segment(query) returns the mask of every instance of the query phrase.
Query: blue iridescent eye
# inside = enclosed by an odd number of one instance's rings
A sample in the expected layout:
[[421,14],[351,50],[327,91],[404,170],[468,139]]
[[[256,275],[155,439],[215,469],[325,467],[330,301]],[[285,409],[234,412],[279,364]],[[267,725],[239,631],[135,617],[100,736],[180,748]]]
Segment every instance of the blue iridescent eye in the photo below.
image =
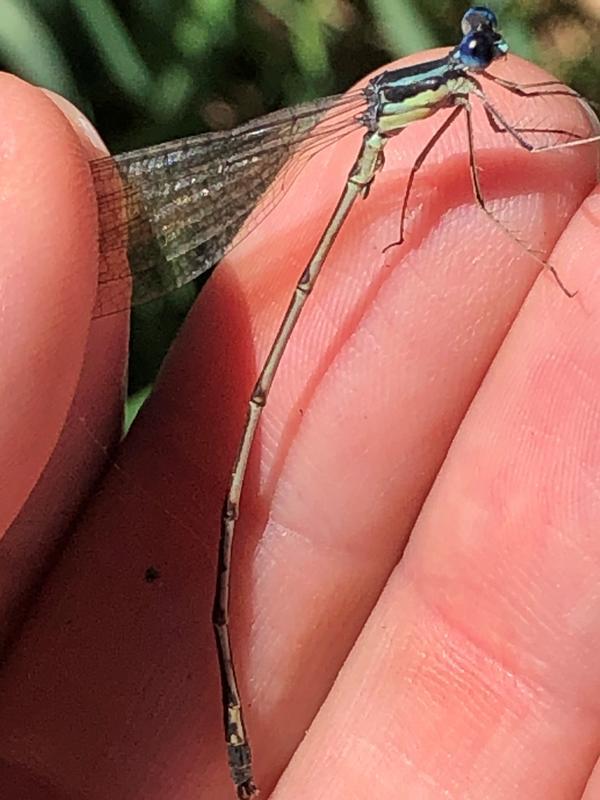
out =
[[496,15],[488,8],[484,6],[473,6],[464,15],[461,23],[461,27],[463,35],[479,30],[483,27],[491,29],[495,31],[498,27],[498,21]]
[[453,57],[459,61],[466,69],[476,71],[484,71],[496,59],[506,55],[509,47],[498,30],[498,21],[496,15],[488,8],[484,6],[473,6],[463,16],[462,23],[463,39],[453,52]]
[[496,56],[496,49],[493,41],[488,34],[477,31],[465,35],[459,47],[459,52],[460,60],[467,68],[475,70],[481,70],[485,69],[489,66]]

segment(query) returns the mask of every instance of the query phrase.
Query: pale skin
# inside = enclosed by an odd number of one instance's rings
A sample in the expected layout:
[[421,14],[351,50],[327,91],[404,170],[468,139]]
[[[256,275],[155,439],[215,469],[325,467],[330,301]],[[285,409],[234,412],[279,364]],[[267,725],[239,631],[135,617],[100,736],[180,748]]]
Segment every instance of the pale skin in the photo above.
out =
[[[452,127],[421,177],[405,246],[380,254],[397,230],[398,198],[415,152],[438,123],[434,119],[389,143],[386,164],[367,202],[360,203],[326,265],[273,388],[251,464],[236,547],[233,606],[233,636],[260,788],[276,800],[438,798],[493,800],[599,798],[600,685],[600,194],[592,192],[596,151],[582,147],[537,161],[500,136],[493,150],[483,126],[483,176],[503,200],[503,221],[548,251],[563,231],[552,262],[577,296],[570,301],[532,261],[470,203],[463,122]],[[354,141],[343,142],[306,168],[264,226],[237,246],[206,286],[162,375],[155,395],[97,491],[88,485],[116,434],[126,323],[122,315],[89,324],[95,288],[95,209],[85,161],[96,151],[75,115],[36,89],[3,75],[0,180],[1,273],[0,496],[4,525],[14,518],[56,445],[60,447],[39,489],[0,546],[3,620],[32,592],[38,561],[46,559],[68,497],[86,496],[87,512],[10,648],[0,679],[0,795],[11,799],[220,800],[234,797],[226,770],[210,614],[220,506],[249,390],[295,280],[352,160]],[[539,81],[540,71],[513,58],[497,68],[505,78]],[[570,101],[561,99],[543,107],[559,127],[569,125]],[[504,96],[506,112],[524,107]]]

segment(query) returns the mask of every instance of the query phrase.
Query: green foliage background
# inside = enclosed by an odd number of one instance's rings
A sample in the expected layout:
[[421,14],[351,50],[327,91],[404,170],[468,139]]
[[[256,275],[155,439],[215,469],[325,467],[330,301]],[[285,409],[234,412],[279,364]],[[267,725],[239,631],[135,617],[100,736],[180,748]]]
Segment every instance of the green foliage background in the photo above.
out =
[[[34,83],[59,91],[83,109],[95,123],[111,150],[121,151],[216,127],[228,127],[275,108],[344,89],[366,73],[399,56],[437,45],[450,45],[456,41],[460,18],[468,4],[460,0],[171,0],[2,0],[0,28],[0,64]],[[600,0],[498,0],[490,3],[501,19],[502,28],[512,50],[542,65],[590,98],[600,102]],[[135,312],[132,339],[131,388],[134,392],[150,382],[171,339],[193,298],[193,289]]]

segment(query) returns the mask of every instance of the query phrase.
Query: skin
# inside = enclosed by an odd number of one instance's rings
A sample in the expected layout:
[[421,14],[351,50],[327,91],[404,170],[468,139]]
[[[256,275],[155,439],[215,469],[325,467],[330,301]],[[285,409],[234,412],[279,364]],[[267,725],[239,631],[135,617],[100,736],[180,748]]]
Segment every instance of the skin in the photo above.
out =
[[[594,768],[600,747],[600,279],[598,270],[600,195],[594,191],[597,149],[586,147],[541,156],[520,152],[506,136],[493,136],[478,116],[483,188],[500,200],[502,222],[535,248],[551,255],[564,283],[579,294],[568,300],[551,276],[471,203],[463,124],[454,125],[418,177],[406,245],[381,253],[398,232],[398,204],[411,162],[440,119],[411,127],[387,146],[386,163],[367,202],[359,203],[330,256],[276,380],[251,462],[236,545],[232,629],[262,796],[286,800],[360,798],[594,798],[600,790]],[[286,302],[357,151],[352,136],[311,160],[264,224],[235,247],[203,291],[162,372],[155,394],[122,446],[111,452],[117,434],[127,319],[122,314],[90,323],[96,278],[96,214],[86,161],[97,149],[79,115],[31,86],[3,75],[0,141],[15,147],[0,160],[2,258],[1,500],[6,532],[0,551],[7,644],[0,680],[0,795],[33,800],[225,799],[233,796],[224,761],[218,682],[210,620],[219,512],[251,385]],[[544,119],[562,128],[573,124],[574,102],[559,98],[542,104]],[[539,70],[512,57],[493,72],[524,83],[544,77]],[[524,101],[492,92],[510,119],[527,118]],[[75,531],[63,523],[80,501],[83,513]],[[108,474],[93,492],[89,487],[105,460]],[[25,502],[45,466],[42,483]]]

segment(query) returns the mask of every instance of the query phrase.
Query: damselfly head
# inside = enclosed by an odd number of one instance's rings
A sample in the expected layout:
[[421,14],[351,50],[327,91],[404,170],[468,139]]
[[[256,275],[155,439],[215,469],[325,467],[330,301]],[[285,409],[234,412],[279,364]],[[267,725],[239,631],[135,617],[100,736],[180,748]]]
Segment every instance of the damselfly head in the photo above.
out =
[[469,9],[463,17],[461,24],[463,39],[453,53],[454,58],[469,70],[480,71],[485,70],[494,60],[503,56],[508,52],[508,45],[498,30],[498,21],[496,16],[489,8],[482,6],[474,6]]
[[498,21],[496,15],[488,8],[484,6],[475,6],[468,9],[462,18],[461,27],[463,35],[485,28],[491,29],[493,31],[497,31],[498,27]]

